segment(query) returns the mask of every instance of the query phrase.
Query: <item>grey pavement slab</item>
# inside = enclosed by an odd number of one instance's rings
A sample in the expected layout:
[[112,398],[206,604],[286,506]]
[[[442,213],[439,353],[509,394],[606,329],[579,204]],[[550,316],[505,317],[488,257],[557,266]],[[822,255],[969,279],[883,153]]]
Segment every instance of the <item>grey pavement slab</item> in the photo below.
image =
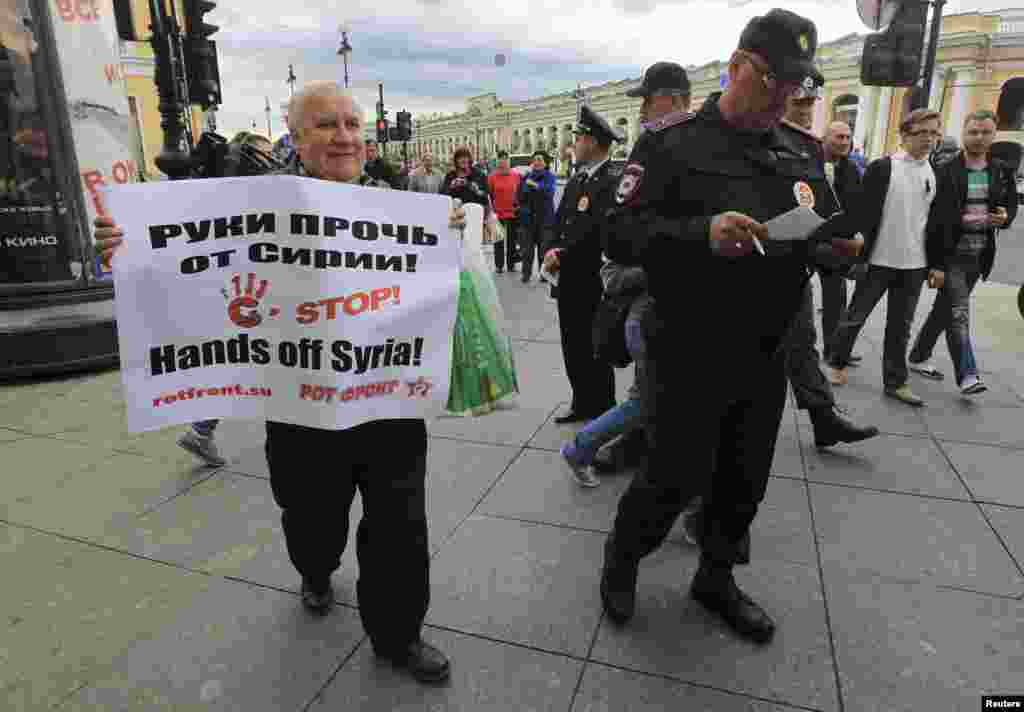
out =
[[805,453],[808,480],[813,481],[966,500],[971,499],[969,494],[939,448],[930,438],[884,435],[856,443],[839,445],[820,450],[813,447],[813,435],[807,433]]
[[632,712],[662,712],[668,710],[701,710],[705,712],[796,712],[798,708],[772,703],[746,696],[715,689],[610,667],[593,663],[588,663],[583,675],[582,683],[570,712],[612,712],[618,710],[628,710]]
[[929,410],[922,414],[930,432],[941,440],[946,440],[998,445],[1024,449],[1024,409],[1012,407],[988,407],[980,400],[969,408],[954,410]]
[[1024,663],[1024,603],[959,591],[943,590],[924,585],[829,575],[825,577],[832,629],[846,710],[862,712],[912,712],[923,709],[953,711],[980,709],[981,694],[1021,692]]
[[443,416],[427,421],[428,433],[433,436],[502,445],[519,446],[526,444],[546,421],[555,406],[541,407],[511,403],[500,403],[498,409],[482,417]]
[[841,573],[852,575],[876,573],[906,581],[916,581],[1001,595],[1019,595],[1024,589],[1024,579],[974,503],[942,500],[891,493],[879,493],[834,486],[810,484],[823,566],[826,574]]
[[316,699],[309,710],[359,710],[363,712],[418,712],[425,710],[440,712],[504,712],[510,710],[529,710],[539,712],[564,712],[569,706],[584,662],[561,656],[498,642],[427,627],[423,637],[443,650],[453,661],[451,682],[438,686],[422,686],[373,655],[370,645],[364,644]]
[[948,442],[943,442],[942,447],[976,499],[992,503],[1019,506],[1024,506],[1024,450],[1018,450],[987,446]]
[[988,505],[983,505],[983,509],[1019,567],[1024,568],[1024,508],[1013,508]]
[[3,634],[0,638],[0,709],[19,712],[50,709],[55,704],[108,671],[110,662],[135,641],[154,635],[166,625],[173,623],[196,595],[211,583],[211,578],[34,531],[0,524],[0,570],[5,572],[0,590],[0,611]]
[[[92,538],[111,526],[130,523],[136,516],[186,490],[212,475],[213,470],[194,470],[170,471],[158,461],[131,454],[111,454],[105,459],[71,471],[51,482],[46,478],[38,478],[29,494],[25,494],[0,506],[0,511],[8,521],[70,536]],[[67,443],[53,442],[55,447],[69,447]]]
[[[601,487],[589,489],[576,485],[559,455],[550,452],[528,450],[521,455],[480,505],[478,513],[562,526],[607,532],[611,530],[619,499],[633,477],[632,471],[601,476]],[[769,482],[766,495],[752,529],[752,551],[755,559],[776,559],[809,564],[816,562],[813,533],[805,488],[802,481],[773,477]],[[686,546],[680,517],[668,538],[670,544]]]
[[434,560],[432,567],[431,607],[427,617],[428,623],[506,641],[515,642],[548,651],[580,656],[585,655],[601,614],[598,591],[599,567],[605,538],[602,534],[556,527],[474,516],[461,527]]
[[779,625],[773,643],[762,647],[739,639],[723,623],[688,596],[689,583],[697,566],[697,554],[666,546],[642,561],[638,583],[636,617],[620,628],[604,618],[591,656],[594,661],[751,695],[781,703],[831,711],[838,708],[833,664],[820,581],[816,567],[777,562],[759,563],[736,569],[737,584],[768,610]]
[[108,709],[169,710],[194,709],[263,711],[300,710],[364,637],[356,611],[337,607],[323,619],[309,615],[302,607],[297,596],[218,579],[158,635],[135,643],[111,662],[112,674],[85,687],[60,708],[66,711]]

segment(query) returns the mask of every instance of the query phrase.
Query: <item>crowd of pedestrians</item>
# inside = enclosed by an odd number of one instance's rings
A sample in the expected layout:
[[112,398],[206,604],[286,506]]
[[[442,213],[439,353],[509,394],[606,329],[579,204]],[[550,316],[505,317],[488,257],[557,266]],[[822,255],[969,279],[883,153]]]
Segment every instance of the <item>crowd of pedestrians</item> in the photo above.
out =
[[[818,448],[877,436],[877,427],[857,424],[836,401],[831,387],[847,384],[858,334],[883,295],[888,295],[883,363],[883,393],[913,406],[924,404],[910,387],[909,372],[940,380],[944,374],[930,361],[938,337],[945,332],[957,387],[968,397],[984,392],[970,338],[970,294],[993,267],[997,231],[1011,225],[1018,207],[1011,169],[989,155],[997,122],[991,112],[971,112],[962,128],[962,149],[937,151],[942,132],[939,113],[923,108],[907,113],[900,125],[902,151],[868,163],[852,149],[850,126],[835,121],[819,137],[811,129],[824,78],[814,65],[817,37],[814,22],[786,10],[773,10],[747,24],[728,63],[728,84],[691,114],[689,77],[677,62],[656,62],[629,96],[640,99],[644,129],[623,169],[612,168],[609,147],[625,138],[589,107],[581,107],[572,151],[578,165],[557,206],[550,155],[538,150],[526,175],[512,171],[505,153],[489,175],[466,146],[447,157],[424,155],[412,170],[397,171],[362,134],[364,114],[350,94],[333,83],[314,82],[295,94],[289,108],[289,140],[254,148],[279,157],[286,173],[365,186],[439,194],[484,207],[497,273],[519,269],[526,284],[536,269],[557,299],[563,357],[573,398],[556,422],[581,428],[560,450],[577,484],[587,488],[601,485],[596,473],[629,465],[638,467],[618,506],[601,569],[600,597],[610,621],[624,625],[634,616],[639,568],[684,512],[687,534],[702,552],[690,594],[738,635],[761,644],[774,638],[772,615],[739,588],[731,571],[750,559],[749,531],[765,492],[789,383],[811,420]],[[427,439],[423,420],[378,420],[339,432],[268,421],[266,455],[289,555],[301,578],[302,603],[312,612],[324,614],[334,602],[330,576],[338,567],[347,538],[348,511],[357,488],[365,504],[355,543],[360,564],[359,611],[375,652],[426,682],[449,678],[447,656],[419,637],[429,598],[429,560],[424,499]],[[801,239],[775,240],[766,222],[801,207],[828,220]],[[193,424],[180,443],[212,465],[223,464],[214,443],[216,420]],[[925,283],[939,293],[907,359],[911,325]],[[111,217],[97,218],[96,247],[109,260],[122,235]],[[331,478],[293,467],[305,452],[333,451]],[[825,374],[819,358],[810,278],[816,274],[821,283]],[[624,403],[615,403],[614,369],[635,362],[634,382]],[[617,346],[615,359],[595,345],[599,338]],[[450,220],[458,226],[465,212],[455,206]],[[699,417],[680,419],[680,407]],[[847,304],[847,282],[857,285]]]

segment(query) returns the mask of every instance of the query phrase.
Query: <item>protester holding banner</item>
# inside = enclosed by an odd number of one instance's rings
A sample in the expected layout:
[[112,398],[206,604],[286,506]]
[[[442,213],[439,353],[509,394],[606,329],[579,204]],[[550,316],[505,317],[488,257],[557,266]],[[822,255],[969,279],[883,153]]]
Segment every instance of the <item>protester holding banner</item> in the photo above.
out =
[[[409,672],[422,683],[448,680],[451,665],[443,653],[419,637],[429,598],[429,557],[424,487],[426,472],[427,432],[422,417],[367,421],[350,428],[332,430],[267,420],[266,451],[274,499],[282,509],[282,523],[290,558],[302,577],[301,596],[303,605],[312,612],[325,615],[335,601],[329,576],[337,569],[347,540],[349,512],[356,489],[360,490],[364,514],[357,531],[357,551],[360,573],[357,588],[360,617],[376,654]],[[297,175],[362,186],[380,185],[364,172],[366,152],[362,137],[364,113],[349,93],[334,82],[312,82],[295,94],[289,105],[288,124],[301,163],[291,169]],[[122,232],[110,216],[96,219],[97,250],[107,261],[122,242]],[[465,210],[454,208],[449,219],[455,228],[464,224]],[[161,188],[173,192],[179,184],[169,183]],[[351,408],[374,400],[347,403]]]

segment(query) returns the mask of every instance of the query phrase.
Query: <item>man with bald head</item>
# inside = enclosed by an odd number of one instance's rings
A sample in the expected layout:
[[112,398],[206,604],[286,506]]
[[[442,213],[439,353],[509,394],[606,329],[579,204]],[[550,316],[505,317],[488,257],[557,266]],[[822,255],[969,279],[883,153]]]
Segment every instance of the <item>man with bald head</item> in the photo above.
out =
[[[860,173],[849,157],[852,144],[852,130],[846,122],[836,121],[829,125],[824,137],[825,167],[826,176],[832,186],[838,203],[846,211],[854,210],[853,203],[856,199],[861,187],[861,178]],[[822,330],[824,345],[824,356],[827,361],[831,355],[833,339],[840,320],[845,313],[848,302],[846,276],[840,273],[820,273],[822,292]],[[855,355],[851,358],[853,363],[859,362],[860,357]]]

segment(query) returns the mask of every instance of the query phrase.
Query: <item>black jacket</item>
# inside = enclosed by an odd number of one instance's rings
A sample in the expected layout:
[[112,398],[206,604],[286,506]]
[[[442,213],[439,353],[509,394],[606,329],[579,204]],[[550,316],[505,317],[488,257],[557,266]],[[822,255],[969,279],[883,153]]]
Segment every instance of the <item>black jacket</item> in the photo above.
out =
[[[937,193],[929,218],[928,229],[930,239],[941,248],[944,259],[954,252],[961,235],[962,216],[967,197],[967,171],[963,151],[954,158],[942,164],[936,169]],[[999,206],[1005,208],[1008,214],[1007,229],[1015,218],[1018,210],[1018,198],[1016,193],[1015,178],[1007,165],[998,159],[991,158],[988,165],[989,177],[988,202],[990,211]],[[980,259],[982,279],[987,279],[994,262],[995,248],[995,227],[987,231],[986,245]]]
[[[860,205],[856,212],[865,241],[863,260],[869,262],[878,238],[886,199],[892,176],[892,158],[887,156],[876,160],[869,164],[863,177]],[[925,252],[927,268],[944,271],[946,262],[946,249],[928,227],[925,237]],[[936,186],[936,195],[931,206],[932,212],[939,205],[940,197]],[[930,213],[928,224],[932,222]]]
[[459,199],[464,203],[474,203],[483,206],[487,211],[489,204],[489,195],[486,176],[475,170],[471,170],[468,176],[459,178],[454,170],[447,173],[438,192]]
[[[672,352],[680,368],[699,367],[700,382],[720,384],[716,377],[723,373],[734,374],[738,365],[774,356],[800,304],[810,265],[814,267],[817,254],[809,245],[765,242],[766,257],[755,254],[733,259],[712,254],[709,236],[713,215],[737,210],[762,223],[798,206],[798,199],[810,188],[817,211],[825,205],[828,188],[823,170],[820,145],[804,133],[783,124],[761,134],[734,129],[721,115],[716,93],[707,99],[697,114],[665,117],[638,139],[616,190],[615,203],[604,226],[605,251],[610,260],[644,267],[648,275],[650,292],[657,304],[658,332],[677,345],[689,337],[690,344]],[[751,375],[760,371],[740,368]]]
[[400,188],[400,182],[399,177],[390,163],[382,158],[378,157],[372,161],[367,161],[364,168],[364,172],[372,178],[376,180],[386,183],[393,188]]
[[585,180],[586,172],[580,171],[567,183],[555,215],[555,228],[552,232],[552,237],[543,247],[544,253],[553,248],[560,249],[560,286],[567,285],[569,290],[559,290],[559,295],[570,295],[572,291],[571,283],[586,284],[594,293],[594,298],[599,298],[602,290],[599,275],[602,264],[601,224],[605,213],[614,203],[614,195],[618,182],[618,173],[612,169],[611,163],[606,161],[594,174]]

